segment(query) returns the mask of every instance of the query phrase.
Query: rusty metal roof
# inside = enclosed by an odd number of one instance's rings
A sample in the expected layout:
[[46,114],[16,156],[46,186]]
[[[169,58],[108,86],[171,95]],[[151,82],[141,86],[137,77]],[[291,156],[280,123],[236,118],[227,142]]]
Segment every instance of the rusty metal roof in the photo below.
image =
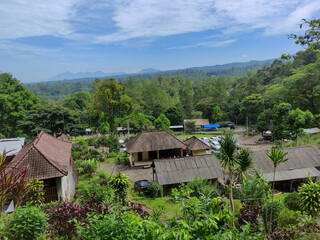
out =
[[173,135],[166,131],[151,131],[147,132],[143,132],[131,139],[125,143],[126,148],[129,153],[140,152],[156,151],[160,150],[175,149],[186,147],[186,145]]
[[214,154],[204,155],[198,156],[169,159],[154,161],[155,166],[156,180],[159,185],[166,185],[189,182],[196,177],[204,178],[209,179],[214,179],[223,178],[223,172]]

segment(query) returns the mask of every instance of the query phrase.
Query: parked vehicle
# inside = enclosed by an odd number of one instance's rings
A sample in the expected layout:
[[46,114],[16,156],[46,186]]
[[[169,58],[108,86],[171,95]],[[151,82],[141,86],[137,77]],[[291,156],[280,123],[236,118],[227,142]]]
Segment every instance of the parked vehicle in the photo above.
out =
[[149,184],[148,180],[138,180],[140,181],[136,181],[134,184],[134,191],[140,193],[145,193],[147,190],[147,188]]
[[221,148],[220,144],[218,143],[220,142],[215,141],[211,141],[211,145],[213,149],[219,151]]

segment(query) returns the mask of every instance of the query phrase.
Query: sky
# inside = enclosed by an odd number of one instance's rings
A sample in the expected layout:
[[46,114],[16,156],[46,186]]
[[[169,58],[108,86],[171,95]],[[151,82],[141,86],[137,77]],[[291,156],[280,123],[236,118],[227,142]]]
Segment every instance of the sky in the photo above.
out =
[[252,60],[263,60],[281,57],[282,53],[292,54],[303,49],[295,44],[293,39],[288,39],[289,33],[303,34],[303,29],[298,28],[302,19],[320,18],[320,0],[314,0],[44,0],[0,0],[0,73],[9,72],[16,78],[23,82],[38,82],[57,74],[67,71],[76,72],[93,72],[97,71],[133,73],[146,68],[153,68],[161,70],[179,69],[198,66],[206,66],[236,62],[244,62]]

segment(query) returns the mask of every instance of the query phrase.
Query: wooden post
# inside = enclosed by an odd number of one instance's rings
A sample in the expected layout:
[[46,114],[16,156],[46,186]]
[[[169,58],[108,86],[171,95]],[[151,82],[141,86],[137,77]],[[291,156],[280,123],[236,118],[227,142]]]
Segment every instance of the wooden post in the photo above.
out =
[[183,149],[181,147],[180,157],[183,157]]
[[159,156],[159,149],[157,152],[157,159],[161,158]]
[[294,181],[290,181],[290,192],[292,192],[292,182]]

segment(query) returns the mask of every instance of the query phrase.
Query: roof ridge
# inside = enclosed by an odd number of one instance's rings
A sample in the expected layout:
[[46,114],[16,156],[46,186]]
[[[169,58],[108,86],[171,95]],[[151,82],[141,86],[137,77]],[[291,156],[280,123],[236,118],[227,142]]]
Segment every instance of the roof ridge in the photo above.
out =
[[166,132],[172,136],[177,140],[187,147],[185,143],[172,134],[166,130],[162,130]]
[[32,142],[34,142],[34,145],[37,144],[41,137],[44,133],[44,132],[42,129],[41,132],[38,134],[37,135],[36,139]]

